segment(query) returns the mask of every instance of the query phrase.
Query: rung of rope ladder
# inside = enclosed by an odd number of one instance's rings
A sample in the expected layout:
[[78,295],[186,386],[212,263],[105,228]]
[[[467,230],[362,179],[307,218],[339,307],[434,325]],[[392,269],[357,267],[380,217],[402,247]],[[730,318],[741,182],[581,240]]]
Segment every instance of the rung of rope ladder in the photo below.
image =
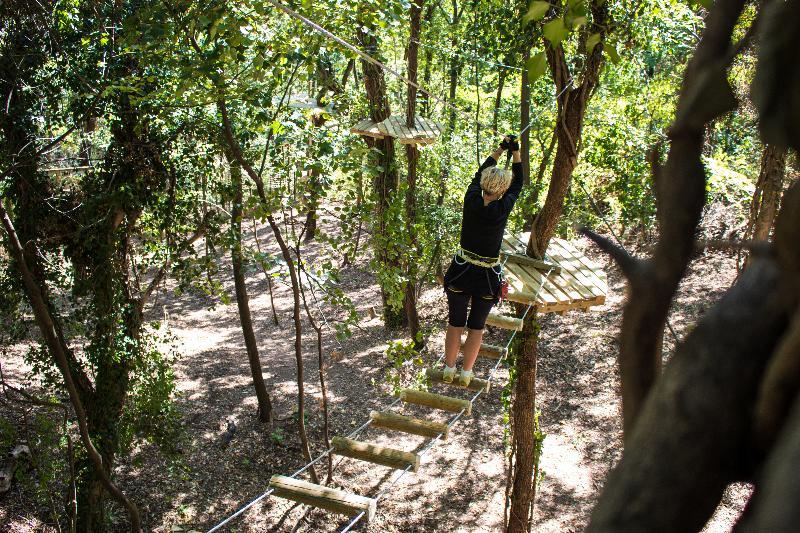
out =
[[273,475],[270,480],[269,486],[274,490],[273,495],[348,516],[354,516],[364,512],[366,520],[369,521],[373,519],[376,511],[377,500],[340,490],[281,475]]
[[410,465],[412,472],[417,472],[420,464],[420,458],[418,454],[365,442],[361,442],[343,437],[337,436],[332,439],[331,444],[334,449],[333,453],[339,455],[369,462],[401,470],[408,468]]
[[[451,382],[445,382],[443,379],[443,370],[426,369],[426,376],[433,382],[464,388],[460,383],[458,373]],[[473,377],[466,389],[474,391],[480,391],[489,392],[490,383],[486,380]]]
[[523,327],[523,322],[521,319],[492,312],[487,316],[486,324],[511,330],[522,331]]
[[[507,350],[505,347],[482,343],[479,349],[478,356],[490,359],[499,359],[503,357],[507,354]],[[464,342],[461,342],[461,349],[463,353]]]
[[470,401],[412,389],[403,389],[398,393],[398,397],[405,403],[410,403],[453,412],[459,412],[464,410],[466,415],[471,415],[471,409],[472,405]]
[[441,434],[442,440],[446,440],[449,432],[448,424],[413,418],[391,412],[370,411],[371,424],[376,427],[395,430],[425,437],[430,437],[434,438]]

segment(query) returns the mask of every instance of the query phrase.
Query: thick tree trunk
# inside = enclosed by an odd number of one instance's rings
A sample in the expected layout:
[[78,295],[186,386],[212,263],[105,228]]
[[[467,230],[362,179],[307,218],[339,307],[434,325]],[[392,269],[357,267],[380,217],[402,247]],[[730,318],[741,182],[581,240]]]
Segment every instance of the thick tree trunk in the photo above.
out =
[[[507,527],[507,532],[529,532],[530,516],[536,490],[536,481],[534,477],[537,442],[535,436],[536,381],[538,350],[538,324],[533,311],[527,316],[514,349],[518,355],[515,364],[516,368],[512,412],[512,448],[514,452],[512,469],[513,473],[511,480],[512,485],[510,514]],[[527,409],[517,407],[527,405]]]
[[728,483],[746,478],[753,461],[749,454],[751,418],[741,414],[751,412],[762,374],[779,336],[787,324],[787,311],[782,302],[777,269],[773,261],[765,259],[746,271],[738,284],[707,314],[679,347],[649,395],[627,439],[623,459],[607,479],[603,494],[593,513],[589,531],[661,531],[682,532],[699,531],[714,511]]
[[[558,144],[546,200],[542,209],[533,222],[527,254],[542,259],[563,211],[563,203],[569,187],[573,170],[577,164],[577,153],[587,103],[598,81],[602,64],[601,45],[596,46],[592,53],[586,58],[582,84],[571,90],[567,90],[571,78],[563,47],[555,49],[545,43],[549,63],[557,90],[560,95],[558,102],[558,117],[555,126]],[[538,352],[538,331],[534,323],[536,313],[530,313],[520,337],[520,349],[516,359],[518,374],[515,384],[512,417],[525,421],[525,426],[515,426],[513,436],[518,456],[522,449],[527,453],[536,449],[536,436],[533,424],[526,418],[535,414],[535,371]],[[512,515],[509,520],[508,531],[515,533],[528,533],[530,524],[528,518],[532,512],[535,495],[534,460],[533,453],[530,458],[518,458],[514,466],[513,478],[514,484],[511,496]],[[605,7],[595,5],[592,9],[593,22],[601,27],[606,19]],[[523,90],[528,90],[528,96],[523,95],[523,122],[527,125],[529,109],[529,90],[525,68]],[[523,155],[526,183],[529,183],[529,159]],[[528,148],[528,140],[523,137],[523,147]],[[530,49],[526,45],[526,56]]]
[[[415,228],[417,220],[416,192],[417,172],[419,157],[419,152],[415,144],[407,144],[406,151],[408,164],[407,175],[406,202],[406,228],[411,248],[405,252],[407,280],[404,289],[404,308],[411,337],[417,349],[421,349],[425,345],[419,335],[420,331],[416,294],[416,283],[419,272],[418,263],[419,259],[418,240]],[[409,80],[416,82],[417,78],[418,58],[418,43],[420,34],[421,14],[424,0],[414,0],[411,5],[410,12],[410,36],[409,40],[407,66],[408,72],[407,76]],[[408,127],[413,127],[415,121],[417,90],[409,84],[407,90],[407,105],[406,122]]]
[[238,311],[254,387],[258,404],[258,414],[259,420],[271,425],[273,420],[271,400],[264,381],[257,341],[254,330],[249,304],[249,299],[247,291],[242,250],[242,204],[243,200],[241,167],[229,156],[231,178],[235,193],[233,204],[231,225],[232,237],[232,245],[231,249],[233,274]]
[[[762,153],[760,173],[756,185],[751,205],[748,223],[744,238],[763,241],[768,241],[777,214],[785,176],[787,150],[773,145],[765,145]],[[750,256],[745,259],[744,268],[750,265]]]
[[[381,236],[386,235],[387,226],[386,213],[398,186],[398,174],[394,159],[395,147],[393,137],[374,140],[374,145],[380,154],[378,164],[383,169],[374,179],[373,188],[377,197],[376,208],[377,227],[375,233]],[[391,114],[383,70],[369,62],[361,60],[365,88],[369,104],[372,121],[378,123],[388,118]],[[393,328],[407,325],[404,311],[391,306],[386,288],[381,286],[384,321],[387,327]],[[378,42],[374,35],[375,30],[372,26],[365,31],[357,31],[361,48],[374,56],[378,51]],[[376,258],[386,268],[393,268],[386,243],[381,243],[379,239],[373,239]]]

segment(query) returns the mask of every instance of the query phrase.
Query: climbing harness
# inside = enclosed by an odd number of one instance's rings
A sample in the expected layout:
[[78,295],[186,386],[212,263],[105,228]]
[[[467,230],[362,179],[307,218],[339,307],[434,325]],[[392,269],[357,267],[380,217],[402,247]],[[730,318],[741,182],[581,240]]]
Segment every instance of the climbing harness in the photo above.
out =
[[492,257],[482,256],[460,247],[456,256],[464,261],[473,265],[485,268],[492,268],[501,264],[499,256],[497,257]]

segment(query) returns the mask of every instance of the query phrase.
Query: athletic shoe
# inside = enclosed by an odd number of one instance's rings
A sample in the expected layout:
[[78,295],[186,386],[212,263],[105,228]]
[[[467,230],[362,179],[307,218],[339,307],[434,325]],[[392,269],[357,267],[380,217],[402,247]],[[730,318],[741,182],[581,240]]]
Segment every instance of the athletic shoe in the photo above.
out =
[[473,373],[470,369],[470,371],[462,370],[459,377],[459,381],[460,385],[465,387],[469,385],[470,384],[473,377]]
[[442,378],[444,382],[448,383],[452,383],[453,381],[456,369],[455,366],[451,367],[449,367],[445,365]]

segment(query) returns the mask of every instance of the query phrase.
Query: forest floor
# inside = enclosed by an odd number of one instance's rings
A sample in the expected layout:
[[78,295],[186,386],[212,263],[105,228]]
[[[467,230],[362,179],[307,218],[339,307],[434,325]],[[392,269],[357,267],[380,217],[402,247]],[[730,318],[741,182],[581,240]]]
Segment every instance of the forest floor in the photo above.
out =
[[[180,468],[166,460],[150,445],[139,446],[115,472],[120,485],[143,511],[149,531],[205,531],[265,491],[271,474],[289,474],[304,465],[296,432],[296,366],[293,348],[291,291],[278,283],[274,299],[281,325],[272,323],[266,280],[255,268],[247,276],[265,379],[272,394],[276,422],[271,430],[259,423],[235,302],[226,305],[196,294],[160,294],[149,318],[164,321],[176,339],[181,355],[175,366],[180,394],[177,401],[186,435]],[[610,290],[605,305],[588,311],[543,316],[537,389],[541,428],[546,435],[541,462],[543,477],[538,490],[534,531],[574,532],[584,528],[609,470],[620,457],[621,435],[616,354],[625,284],[618,270],[582,239],[575,244],[606,269]],[[499,531],[503,524],[506,466],[500,392],[508,374],[502,367],[496,378],[498,385],[477,401],[472,414],[455,424],[448,439],[435,445],[423,458],[419,472],[406,475],[379,501],[377,517],[364,531]],[[325,331],[324,352],[327,359],[334,349],[344,353],[327,371],[330,407],[331,436],[347,434],[367,420],[370,410],[386,408],[392,401],[385,376],[391,365],[385,354],[389,340],[405,338],[402,331],[388,331],[370,309],[380,312],[380,291],[365,259],[342,272],[341,287],[356,305],[360,319],[353,336],[338,346],[330,331]],[[726,254],[710,251],[694,261],[671,312],[671,322],[679,338],[721,295],[735,279],[735,259]],[[309,511],[278,498],[265,498],[231,524],[229,531],[336,531],[348,519],[316,510]],[[390,469],[337,457],[333,485],[361,494],[373,496],[388,487],[394,474]],[[313,332],[304,320],[307,426],[315,455],[324,450],[316,349]],[[18,486],[0,500],[0,531],[50,530],[25,489]],[[420,296],[420,314],[430,339],[423,357],[426,364],[435,362],[442,350],[446,308],[441,289],[430,285]],[[746,486],[730,487],[706,531],[728,531],[743,506],[749,490]],[[359,438],[408,450],[420,449],[426,440],[370,428]],[[8,382],[28,386],[19,346],[2,365]],[[229,261],[219,265],[226,290],[234,294]],[[502,344],[508,333],[493,330],[487,340]],[[477,375],[487,372],[491,363],[479,360]],[[319,247],[311,244],[306,255],[313,260]],[[674,346],[673,339],[667,334],[667,352]],[[324,477],[324,461],[317,465],[317,472]],[[411,368],[404,372],[406,379],[419,369]],[[423,412],[404,408],[406,414]]]

